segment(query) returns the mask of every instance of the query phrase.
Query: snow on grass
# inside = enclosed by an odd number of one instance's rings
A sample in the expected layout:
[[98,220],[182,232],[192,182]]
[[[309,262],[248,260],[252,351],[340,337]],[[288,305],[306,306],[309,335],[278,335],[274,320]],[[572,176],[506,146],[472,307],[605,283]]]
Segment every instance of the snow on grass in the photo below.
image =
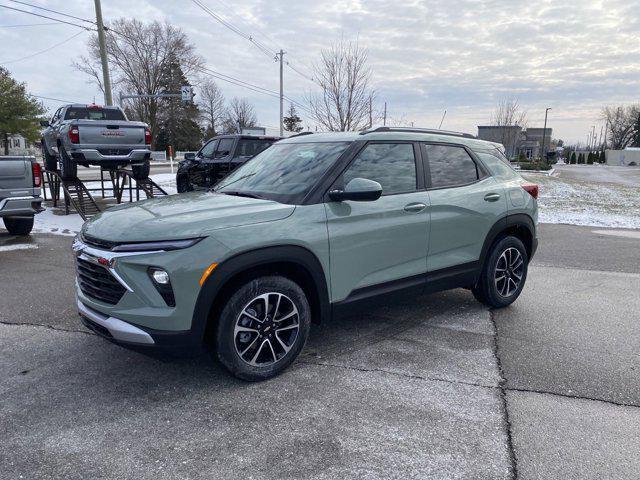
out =
[[[65,216],[63,207],[54,208],[50,206],[50,202],[47,201],[46,210],[35,216],[34,228],[33,231],[37,233],[49,233],[62,235],[75,236],[80,230],[84,222],[79,214],[71,213]],[[151,179],[170,195],[177,193],[175,178],[175,174],[168,173],[151,175]],[[100,188],[100,182],[86,182],[87,188]],[[92,191],[92,196],[97,199],[101,196],[99,191]],[[105,195],[111,195],[111,188],[105,188]],[[128,189],[123,195],[124,202],[128,199]],[[145,194],[141,191],[141,199],[145,198]],[[105,187],[111,183],[105,182]]]
[[640,189],[636,186],[594,183],[564,178],[542,175],[523,173],[523,177],[540,185],[539,202],[539,221],[543,223],[566,224],[600,227],[629,228],[640,229]]

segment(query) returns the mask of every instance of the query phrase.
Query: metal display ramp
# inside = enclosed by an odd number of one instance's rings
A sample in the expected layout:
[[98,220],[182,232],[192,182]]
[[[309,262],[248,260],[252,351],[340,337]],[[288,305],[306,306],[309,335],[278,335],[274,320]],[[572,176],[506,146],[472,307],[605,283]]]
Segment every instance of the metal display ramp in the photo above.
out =
[[[140,201],[141,190],[147,198],[151,198],[168,195],[166,191],[149,178],[135,180],[132,171],[124,169],[104,169],[100,168],[100,179],[90,179],[80,180],[77,176],[71,179],[63,179],[58,171],[42,170],[43,195],[45,200],[51,200],[54,207],[58,207],[58,202],[63,201],[66,215],[75,212],[85,221],[103,210],[106,206],[100,207],[94,198],[91,192],[100,192],[101,199],[114,198],[118,204],[122,203],[125,190],[129,193],[129,202]],[[86,183],[96,183],[100,182],[100,187],[87,187]],[[109,174],[106,178],[105,173]]]

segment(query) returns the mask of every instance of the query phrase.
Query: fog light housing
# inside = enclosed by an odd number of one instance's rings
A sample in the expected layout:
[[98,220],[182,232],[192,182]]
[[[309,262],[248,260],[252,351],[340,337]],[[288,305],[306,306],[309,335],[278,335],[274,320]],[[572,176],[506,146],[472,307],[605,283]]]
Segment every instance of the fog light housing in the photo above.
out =
[[162,285],[166,285],[170,284],[170,281],[168,273],[164,270],[160,269],[151,269],[151,275],[154,281],[158,284]]
[[156,267],[149,267],[148,272],[154,286],[167,305],[171,307],[175,307],[175,299],[169,275],[164,269]]

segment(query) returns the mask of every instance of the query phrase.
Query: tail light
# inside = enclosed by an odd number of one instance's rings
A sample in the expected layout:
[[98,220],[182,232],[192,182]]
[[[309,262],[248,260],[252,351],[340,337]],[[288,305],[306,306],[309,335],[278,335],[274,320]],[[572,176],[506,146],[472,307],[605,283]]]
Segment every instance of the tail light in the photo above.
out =
[[37,188],[37,187],[41,187],[42,183],[41,168],[39,163],[35,162],[33,164],[32,162],[33,182],[33,186]]
[[71,142],[72,143],[76,144],[80,143],[79,140],[79,127],[77,126],[73,126],[73,125],[69,127],[68,135]]
[[147,145],[151,145],[151,133],[149,128],[145,128],[145,144]]
[[529,193],[534,199],[538,198],[539,191],[539,187],[537,184],[533,184],[527,183],[528,184],[523,184],[521,185],[523,189]]

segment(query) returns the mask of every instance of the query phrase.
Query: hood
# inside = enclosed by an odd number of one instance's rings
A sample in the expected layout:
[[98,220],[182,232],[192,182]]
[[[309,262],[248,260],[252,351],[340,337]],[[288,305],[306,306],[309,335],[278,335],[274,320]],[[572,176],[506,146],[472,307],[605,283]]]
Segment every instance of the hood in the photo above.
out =
[[206,235],[214,230],[279,220],[287,217],[293,213],[295,206],[283,204],[273,201],[226,195],[209,192],[193,192],[151,199],[131,204],[125,204],[110,208],[91,219],[83,226],[83,232],[96,238],[115,242],[167,240],[193,238]]

